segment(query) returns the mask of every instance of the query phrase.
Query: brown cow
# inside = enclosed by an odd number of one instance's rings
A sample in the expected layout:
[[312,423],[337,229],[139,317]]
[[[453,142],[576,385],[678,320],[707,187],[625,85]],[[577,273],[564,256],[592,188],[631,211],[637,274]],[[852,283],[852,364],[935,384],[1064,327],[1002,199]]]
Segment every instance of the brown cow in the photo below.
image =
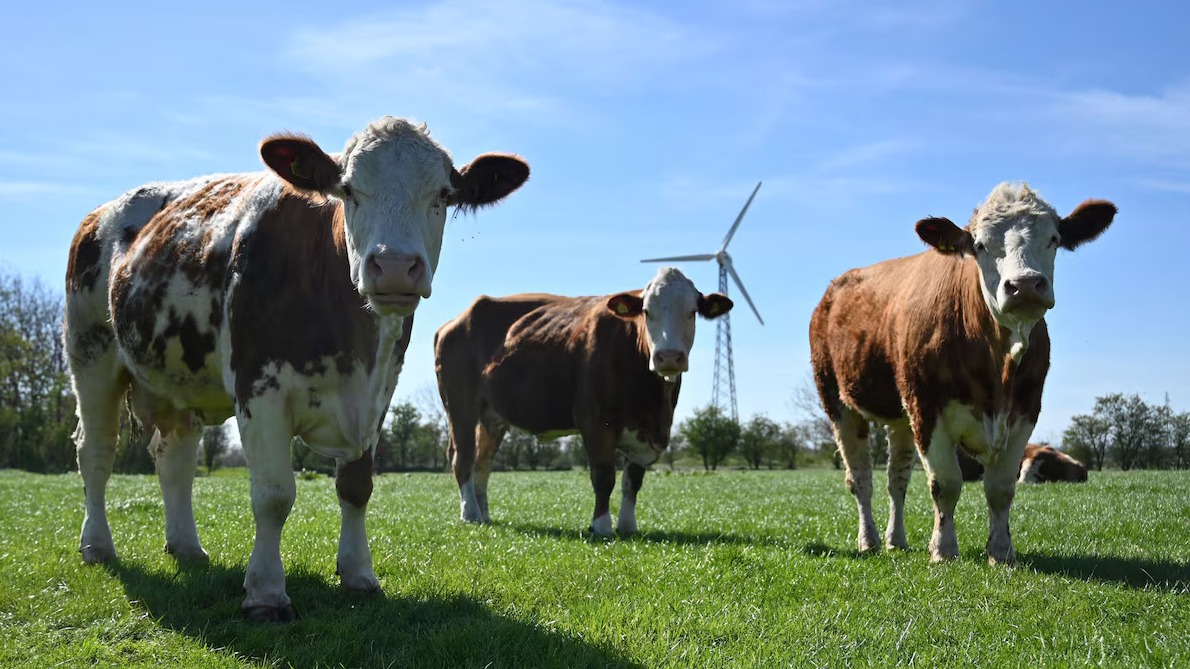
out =
[[[1082,462],[1048,445],[1027,444],[1019,468],[1018,483],[1081,482],[1088,481],[1088,469]],[[984,467],[976,460],[960,448],[958,452],[959,462],[964,481],[977,481],[983,479]]]
[[915,444],[926,468],[936,516],[929,551],[934,562],[958,556],[953,514],[963,484],[955,449],[961,445],[987,469],[984,484],[989,511],[988,559],[993,563],[1014,561],[1016,555],[1009,532],[1009,512],[1015,489],[1018,465],[1040,411],[1042,390],[1049,364],[1049,339],[1043,316],[1054,304],[1053,265],[1058,246],[1070,250],[1098,236],[1111,224],[1117,209],[1107,201],[1087,200],[1064,218],[1026,186],[997,185],[963,230],[945,218],[927,218],[916,223],[916,232],[933,250],[850,271],[834,280],[811,318],[810,340],[815,381],[847,467],[846,484],[856,498],[859,512],[858,547],[861,552],[879,549],[878,533],[871,511],[872,476],[867,417],[888,425],[890,515],[884,541],[889,548],[908,548],[902,515]]
[[502,298],[480,297],[458,317],[442,326],[435,335],[436,370],[441,394],[450,422],[450,459],[460,491],[460,517],[467,522],[490,522],[487,488],[492,460],[509,425],[540,435],[582,434],[596,500],[590,531],[603,536],[613,532],[608,501],[615,485],[617,449],[627,456],[617,528],[621,534],[636,530],[635,503],[646,469],[668,445],[682,372],[687,371],[689,352],[694,339],[696,314],[712,320],[730,311],[733,302],[721,294],[701,295],[690,280],[673,268],[662,268],[644,290],[599,297],[566,297],[542,294],[518,295]]
[[201,426],[236,416],[251,474],[251,503],[257,534],[244,581],[243,612],[253,619],[278,621],[294,618],[280,553],[281,532],[296,497],[290,443],[296,438],[337,462],[337,489],[342,518],[337,565],[344,587],[362,591],[379,590],[365,533],[365,512],[372,490],[372,453],[401,368],[419,300],[430,296],[449,206],[471,210],[503,199],[528,178],[528,165],[514,156],[488,154],[456,170],[449,154],[430,137],[425,126],[385,116],[352,137],[341,154],[330,156],[307,137],[289,134],[266,138],[259,150],[270,172],[221,175],[142,187],[104,205],[83,220],[71,247],[66,280],[65,346],[81,419],[75,436],[85,492],[85,514],[79,543],[85,563],[114,560],[116,553],[105,509],[105,492],[114,457],[119,413],[124,396],[144,427],[156,430],[152,445],[164,501],[166,550],[180,560],[207,560],[196,530],[191,498]]

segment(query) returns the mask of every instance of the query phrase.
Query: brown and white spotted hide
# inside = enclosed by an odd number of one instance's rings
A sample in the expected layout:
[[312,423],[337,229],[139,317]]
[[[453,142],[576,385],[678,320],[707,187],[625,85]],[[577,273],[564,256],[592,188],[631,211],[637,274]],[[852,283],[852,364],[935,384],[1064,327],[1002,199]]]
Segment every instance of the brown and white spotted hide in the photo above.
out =
[[352,137],[341,154],[329,156],[309,138],[288,133],[262,141],[260,153],[270,172],[208,176],[183,182],[149,184],[101,206],[83,220],[72,243],[67,271],[64,340],[78,405],[77,449],[87,504],[79,547],[86,563],[113,560],[116,554],[105,512],[105,488],[112,468],[119,412],[124,397],[142,424],[157,431],[152,443],[165,504],[166,550],[183,560],[207,560],[194,523],[191,493],[201,426],[236,416],[249,465],[256,538],[246,575],[243,609],[252,619],[283,620],[293,617],[279,551],[280,532],[295,498],[289,443],[295,438],[337,461],[342,524],[337,567],[345,587],[367,591],[378,590],[364,529],[364,514],[371,491],[372,452],[402,365],[418,300],[429,296],[449,205],[469,210],[500,200],[526,181],[529,166],[514,156],[488,154],[459,169],[422,126],[386,116]]
[[988,559],[993,563],[1014,561],[1015,553],[1007,524],[1021,457],[1040,411],[1042,391],[1049,364],[1050,341],[1042,315],[1055,304],[1053,261],[1058,247],[1071,250],[1101,234],[1111,223],[1117,208],[1105,201],[1088,200],[1063,219],[1028,186],[997,185],[964,229],[943,218],[922,219],[915,229],[932,250],[850,271],[833,280],[811,318],[810,330],[811,357],[816,384],[847,467],[846,484],[856,498],[859,514],[858,547],[861,552],[878,549],[881,543],[871,510],[872,476],[867,437],[868,418],[888,426],[890,515],[883,543],[890,548],[908,548],[902,512],[915,446],[925,466],[936,514],[929,552],[935,562],[959,555],[953,516],[963,481],[956,448],[971,454],[985,470],[984,485],[989,512]]
[[600,535],[612,534],[609,500],[615,484],[618,451],[626,457],[617,529],[622,534],[636,531],[635,503],[646,469],[668,445],[682,375],[687,369],[697,315],[713,319],[731,310],[732,302],[721,294],[702,295],[677,269],[663,268],[643,290],[598,297],[567,297],[533,293],[501,298],[481,297],[459,316],[441,327],[435,335],[436,373],[450,425],[450,459],[460,492],[460,517],[466,522],[490,522],[487,487],[493,458],[509,425],[540,435],[581,434],[588,455],[595,500],[590,531]]

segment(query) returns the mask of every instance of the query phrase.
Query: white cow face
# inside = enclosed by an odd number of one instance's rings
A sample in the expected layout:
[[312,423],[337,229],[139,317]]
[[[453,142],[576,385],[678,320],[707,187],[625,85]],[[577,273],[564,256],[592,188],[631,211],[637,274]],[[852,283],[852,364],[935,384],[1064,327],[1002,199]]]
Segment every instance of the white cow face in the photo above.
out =
[[640,292],[623,293],[611,296],[607,304],[612,313],[622,318],[642,320],[648,348],[650,369],[669,382],[676,381],[680,374],[688,370],[689,358],[695,335],[696,314],[711,320],[729,312],[734,304],[728,297],[717,293],[703,295],[695,288],[694,284],[677,269],[665,267],[659,270],[657,276]]
[[996,187],[974,214],[967,228],[962,230],[946,218],[930,218],[917,222],[916,229],[921,238],[941,253],[973,256],[979,268],[980,284],[984,299],[995,321],[1013,333],[1020,346],[1013,346],[1013,356],[1017,357],[1024,352],[1032,328],[1055,303],[1054,287],[1054,262],[1059,246],[1071,250],[1096,237],[1110,225],[1116,212],[1115,206],[1107,201],[1087,200],[1065,218],[1061,218],[1054,209],[1026,185],[1015,186],[1003,183]]
[[497,202],[518,188],[528,178],[529,166],[516,156],[485,154],[460,170],[454,169],[450,155],[430,137],[424,124],[419,126],[402,119],[387,117],[377,120],[349,140],[338,158],[327,155],[311,139],[297,135],[277,135],[262,141],[261,154],[266,164],[280,177],[300,190],[318,192],[342,203],[346,245],[353,285],[376,313],[404,316],[413,312],[421,298],[429,298],[439,258],[448,206],[472,209]]

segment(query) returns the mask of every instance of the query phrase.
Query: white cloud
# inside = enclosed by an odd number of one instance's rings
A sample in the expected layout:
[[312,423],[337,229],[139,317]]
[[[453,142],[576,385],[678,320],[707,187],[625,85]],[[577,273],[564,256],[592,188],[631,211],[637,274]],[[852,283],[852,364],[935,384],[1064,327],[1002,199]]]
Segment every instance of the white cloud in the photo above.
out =
[[338,25],[313,27],[297,32],[280,58],[287,64],[333,85],[385,93],[412,104],[429,96],[452,105],[467,105],[469,114],[513,109],[547,118],[571,107],[574,99],[598,90],[619,95],[625,87],[646,84],[659,70],[712,51],[716,40],[697,34],[675,20],[632,6],[617,6],[593,0],[565,3],[536,0],[512,3],[484,3],[450,0],[437,4],[344,21]]
[[96,189],[90,188],[72,183],[63,183],[39,181],[30,181],[11,180],[7,181],[0,181],[0,198],[9,200],[43,196],[48,195],[92,195],[97,193]]
[[1089,150],[1099,151],[1105,148],[1122,157],[1153,165],[1190,169],[1190,83],[1185,81],[1154,94],[1131,95],[1116,91],[1101,89],[1073,91],[1057,94],[1047,113],[1056,126],[1066,128],[1067,141],[1076,151],[1080,142]]

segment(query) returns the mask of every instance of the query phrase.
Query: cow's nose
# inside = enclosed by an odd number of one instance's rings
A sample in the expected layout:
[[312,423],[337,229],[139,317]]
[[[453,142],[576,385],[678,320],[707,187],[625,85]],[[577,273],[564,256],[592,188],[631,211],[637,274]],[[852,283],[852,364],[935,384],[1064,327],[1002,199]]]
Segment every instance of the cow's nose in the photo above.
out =
[[421,293],[418,289],[426,274],[425,262],[418,255],[400,253],[390,249],[369,253],[365,265],[366,279],[375,293]]
[[1015,277],[1004,282],[1004,288],[1008,297],[1013,298],[1021,298],[1031,296],[1041,297],[1047,294],[1049,286],[1047,279],[1042,274],[1032,274]]
[[654,369],[670,371],[676,370],[685,371],[687,364],[687,358],[685,352],[675,349],[668,349],[664,350],[658,350],[653,353]]

